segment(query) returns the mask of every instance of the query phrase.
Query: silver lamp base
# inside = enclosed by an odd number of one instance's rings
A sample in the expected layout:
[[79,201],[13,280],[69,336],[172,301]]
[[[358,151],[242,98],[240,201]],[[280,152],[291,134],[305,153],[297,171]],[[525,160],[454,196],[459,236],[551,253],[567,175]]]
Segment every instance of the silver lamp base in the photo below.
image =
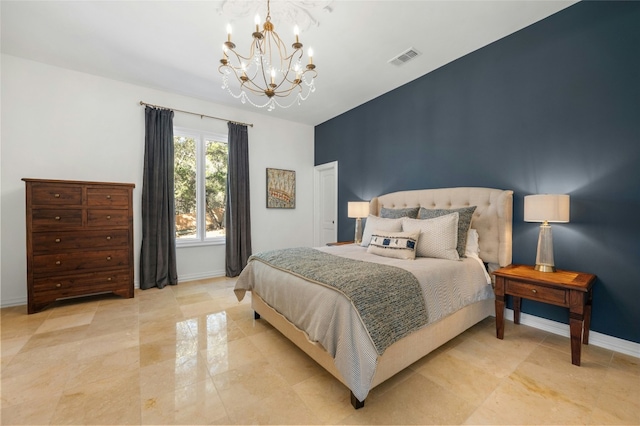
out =
[[361,218],[356,218],[355,231],[354,242],[359,245],[362,241],[362,232],[363,234],[362,226],[362,222]]
[[537,250],[535,270],[542,272],[555,272],[556,270],[554,262],[553,245],[551,226],[546,221],[540,225],[539,236]]

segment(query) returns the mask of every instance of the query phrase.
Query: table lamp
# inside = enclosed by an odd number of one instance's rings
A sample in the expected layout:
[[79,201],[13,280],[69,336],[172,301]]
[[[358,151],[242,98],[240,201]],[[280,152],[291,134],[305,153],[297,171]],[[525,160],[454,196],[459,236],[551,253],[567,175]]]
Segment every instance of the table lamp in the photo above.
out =
[[563,194],[538,194],[536,195],[529,195],[524,197],[524,220],[527,222],[541,222],[538,241],[535,270],[543,272],[556,272],[554,261],[552,233],[551,229],[550,222],[563,223],[569,222],[570,212],[570,199],[569,195]]
[[355,234],[354,241],[356,244],[360,244],[362,240],[362,232],[363,232],[361,219],[367,217],[369,213],[369,202],[348,202],[348,217],[357,219],[356,220]]

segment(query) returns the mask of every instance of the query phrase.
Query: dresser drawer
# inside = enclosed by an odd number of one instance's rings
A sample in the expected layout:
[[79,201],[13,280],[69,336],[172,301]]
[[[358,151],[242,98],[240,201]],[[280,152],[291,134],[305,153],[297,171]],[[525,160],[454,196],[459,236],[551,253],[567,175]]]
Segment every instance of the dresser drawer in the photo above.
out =
[[81,251],[52,254],[33,255],[33,269],[34,275],[42,274],[59,273],[82,270],[112,268],[129,265],[129,249],[113,249],[111,250]]
[[567,306],[568,302],[566,299],[566,292],[562,289],[543,287],[539,285],[535,285],[507,280],[506,284],[505,293],[524,298],[563,306]]
[[129,231],[125,229],[118,229],[114,230],[87,231],[81,232],[72,231],[64,232],[35,232],[32,237],[34,254],[39,254],[49,252],[60,252],[70,250],[79,250],[107,248],[127,248],[129,243]]
[[31,201],[33,205],[82,205],[82,186],[78,185],[67,185],[51,183],[34,183],[31,187]]
[[129,214],[128,210],[106,209],[89,209],[87,213],[87,226],[94,227],[128,226],[129,222]]
[[112,206],[117,207],[127,207],[129,204],[129,190],[122,188],[97,188],[87,187],[87,206],[110,207]]
[[34,231],[78,227],[82,227],[82,209],[32,209],[32,227]]
[[49,300],[54,300],[58,298],[112,291],[126,287],[130,280],[129,269],[101,272],[83,274],[52,276],[34,280],[33,289],[40,296]]

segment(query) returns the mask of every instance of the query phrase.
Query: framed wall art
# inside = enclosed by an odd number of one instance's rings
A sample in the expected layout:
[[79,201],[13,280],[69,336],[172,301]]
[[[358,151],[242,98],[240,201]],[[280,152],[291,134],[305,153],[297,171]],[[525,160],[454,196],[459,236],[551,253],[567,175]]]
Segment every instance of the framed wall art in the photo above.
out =
[[267,193],[267,208],[280,208],[291,209],[295,208],[295,192],[296,188],[295,175],[295,171],[271,168],[267,168],[266,171]]

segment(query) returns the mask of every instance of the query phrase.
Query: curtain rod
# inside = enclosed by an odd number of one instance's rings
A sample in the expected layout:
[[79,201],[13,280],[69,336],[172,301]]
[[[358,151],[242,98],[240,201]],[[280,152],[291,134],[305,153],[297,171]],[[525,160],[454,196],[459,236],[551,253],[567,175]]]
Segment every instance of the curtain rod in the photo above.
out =
[[140,105],[144,105],[159,108],[167,109],[179,112],[195,115],[200,116],[201,120],[204,117],[220,120],[248,126],[253,127],[254,125],[250,123],[238,122],[239,121],[230,120],[213,116],[206,115],[182,110],[165,107],[147,103],[142,101],[140,101]]

